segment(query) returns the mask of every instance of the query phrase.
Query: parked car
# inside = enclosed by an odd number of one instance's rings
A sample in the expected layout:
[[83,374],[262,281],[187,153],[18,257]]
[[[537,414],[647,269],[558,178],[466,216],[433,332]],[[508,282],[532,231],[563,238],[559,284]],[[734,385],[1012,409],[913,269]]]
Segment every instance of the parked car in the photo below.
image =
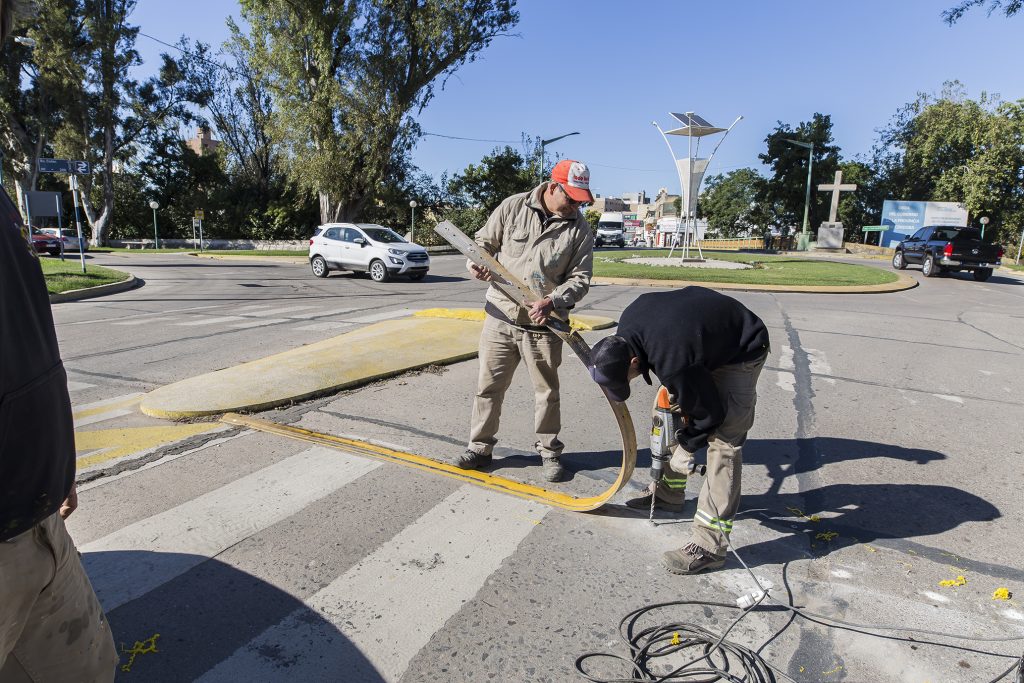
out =
[[[56,238],[60,232],[64,243],[64,250],[78,252],[79,250],[79,243],[77,231],[72,229],[64,229],[59,232],[57,228],[41,228],[42,232],[52,235]],[[82,244],[84,251],[88,252],[88,241],[83,237]]]
[[422,280],[428,272],[430,263],[426,248],[409,242],[392,230],[376,224],[330,223],[317,227],[309,243],[309,259],[313,274],[318,277],[327,277],[331,270],[345,270],[368,273],[372,280],[384,283],[394,276],[407,276],[414,281]]
[[37,253],[47,253],[53,256],[58,256],[61,252],[61,245],[57,238],[38,229],[32,228],[32,243],[33,247]]
[[928,226],[921,229],[897,245],[892,262],[893,267],[902,270],[910,263],[920,263],[925,277],[933,277],[945,272],[970,271],[976,281],[985,281],[992,275],[993,269],[1000,266],[1004,250],[1000,245],[983,242],[979,230],[975,228],[950,226]]

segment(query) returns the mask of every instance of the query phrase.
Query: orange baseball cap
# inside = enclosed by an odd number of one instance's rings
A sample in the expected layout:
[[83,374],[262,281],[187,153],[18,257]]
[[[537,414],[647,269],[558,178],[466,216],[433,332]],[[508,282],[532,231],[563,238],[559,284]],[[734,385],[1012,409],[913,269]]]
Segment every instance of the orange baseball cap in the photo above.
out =
[[572,199],[579,202],[588,203],[594,202],[594,198],[589,189],[590,181],[590,171],[584,163],[573,160],[562,160],[555,165],[551,177],[553,182],[560,183]]

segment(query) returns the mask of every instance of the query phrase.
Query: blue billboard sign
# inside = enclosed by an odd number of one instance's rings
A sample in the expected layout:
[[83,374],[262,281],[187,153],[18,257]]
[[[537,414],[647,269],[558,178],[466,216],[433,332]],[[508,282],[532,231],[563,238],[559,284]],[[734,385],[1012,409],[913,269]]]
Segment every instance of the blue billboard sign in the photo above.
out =
[[968,212],[962,203],[946,202],[884,200],[882,210],[881,225],[886,229],[881,233],[879,244],[892,247],[921,228],[930,225],[967,226]]

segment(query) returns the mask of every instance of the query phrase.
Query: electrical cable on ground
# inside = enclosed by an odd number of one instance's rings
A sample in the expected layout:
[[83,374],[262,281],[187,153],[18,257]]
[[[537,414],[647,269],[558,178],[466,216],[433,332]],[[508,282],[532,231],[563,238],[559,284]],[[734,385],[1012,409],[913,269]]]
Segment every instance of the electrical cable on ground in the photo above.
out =
[[[720,681],[743,683],[776,683],[775,674],[795,683],[794,679],[762,657],[759,649],[755,651],[725,639],[729,632],[743,619],[768,601],[812,622],[831,628],[851,630],[867,635],[974,652],[979,652],[959,645],[902,638],[872,632],[885,631],[921,634],[969,642],[1011,642],[1024,640],[1024,635],[1000,637],[981,637],[904,627],[853,623],[801,609],[773,597],[734,548],[728,534],[724,534],[728,549],[752,578],[758,590],[740,598],[736,604],[696,600],[685,600],[654,604],[630,612],[620,622],[619,631],[631,654],[630,658],[606,652],[587,652],[577,658],[575,664],[577,670],[585,679],[594,683],[674,683],[678,682],[709,683]],[[637,619],[653,610],[680,605],[695,605],[743,610],[721,635],[694,624],[685,622],[661,624],[633,633]],[[619,660],[629,664],[632,677],[600,678],[587,673],[583,663],[596,658]],[[701,655],[667,673],[655,673],[651,668],[658,659],[694,647],[701,648]],[[1024,683],[1024,656],[994,653],[980,653],[1017,660],[1008,669],[987,683],[998,683],[1017,670],[1012,683]],[[708,499],[716,518],[720,515],[709,489]],[[739,605],[745,599],[754,602],[745,609]],[[697,664],[707,661],[705,665],[698,669]]]

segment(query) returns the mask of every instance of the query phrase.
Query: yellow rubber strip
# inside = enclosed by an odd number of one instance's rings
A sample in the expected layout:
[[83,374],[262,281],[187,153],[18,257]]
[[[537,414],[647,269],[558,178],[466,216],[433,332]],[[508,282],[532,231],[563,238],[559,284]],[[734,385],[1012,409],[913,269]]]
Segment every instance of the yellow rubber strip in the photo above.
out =
[[394,450],[365,442],[312,431],[234,413],[227,413],[222,418],[222,422],[335,448],[359,455],[395,463],[457,479],[463,482],[571,511],[582,512],[598,509],[625,485],[632,475],[636,458],[635,436],[632,447],[626,445],[623,450],[623,460],[617,479],[608,489],[594,497],[578,498],[567,494],[473,470],[464,470],[452,465],[421,456]]

